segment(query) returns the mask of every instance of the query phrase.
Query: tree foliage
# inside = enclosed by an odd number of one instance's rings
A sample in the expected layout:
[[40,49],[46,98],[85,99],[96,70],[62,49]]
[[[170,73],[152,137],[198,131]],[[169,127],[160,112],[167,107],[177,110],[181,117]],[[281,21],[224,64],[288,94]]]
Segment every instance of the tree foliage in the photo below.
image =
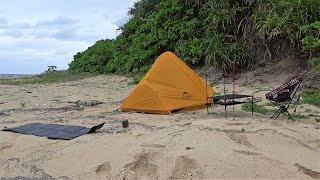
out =
[[121,34],[113,40],[101,40],[85,51],[77,53],[69,66],[71,70],[84,72],[117,73],[125,74],[132,73],[141,75],[146,72],[157,56],[166,51],[173,51],[182,59],[192,66],[213,66],[220,69],[228,70],[232,61],[240,68],[251,68],[257,61],[256,55],[259,49],[272,46],[274,42],[279,41],[283,44],[288,44],[294,50],[302,51],[301,39],[308,37],[309,33],[315,33],[311,30],[307,32],[302,27],[309,25],[320,19],[320,0],[314,0],[202,0],[140,0],[135,3],[128,13],[131,18],[119,28]]

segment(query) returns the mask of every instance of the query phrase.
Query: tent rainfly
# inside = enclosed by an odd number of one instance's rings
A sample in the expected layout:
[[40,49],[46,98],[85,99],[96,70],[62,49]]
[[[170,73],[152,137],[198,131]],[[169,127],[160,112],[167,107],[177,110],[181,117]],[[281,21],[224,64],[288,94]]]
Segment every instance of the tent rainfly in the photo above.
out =
[[120,108],[123,111],[130,111],[151,113],[160,114],[170,114],[173,111],[207,104],[207,97],[212,97],[214,93],[213,88],[208,87],[206,92],[206,85],[204,81],[190,68],[172,52],[165,52],[157,58],[152,67],[122,104]]

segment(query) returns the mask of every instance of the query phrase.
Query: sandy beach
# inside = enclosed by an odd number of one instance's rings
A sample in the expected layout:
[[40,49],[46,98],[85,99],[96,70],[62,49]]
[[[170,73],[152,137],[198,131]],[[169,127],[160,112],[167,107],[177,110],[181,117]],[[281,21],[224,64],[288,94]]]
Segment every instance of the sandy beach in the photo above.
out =
[[[105,122],[104,127],[95,133],[84,135],[69,141],[61,140],[51,140],[43,137],[0,131],[0,179],[134,179],[286,179],[320,179],[320,135],[319,124],[313,119],[300,119],[293,122],[283,115],[276,120],[272,120],[269,115],[264,115],[256,113],[252,116],[250,112],[241,111],[241,106],[235,106],[235,113],[232,112],[232,107],[228,107],[228,117],[224,118],[224,108],[220,106],[209,107],[210,114],[204,109],[193,111],[175,113],[171,115],[157,115],[116,111],[135,86],[128,85],[132,78],[113,75],[109,75],[85,79],[78,81],[45,85],[23,85],[17,86],[1,85],[0,100],[0,129],[7,128],[34,122],[47,123],[52,123],[90,127]],[[254,87],[239,81],[243,84],[236,84],[238,93],[253,94],[262,103],[266,103],[264,95],[281,82]],[[104,103],[96,106],[74,106],[78,100],[83,101],[97,100]],[[314,113],[319,113],[320,109],[306,104],[298,107],[298,112],[304,113],[305,109],[309,109]],[[122,128],[122,120],[129,120],[129,129]],[[222,92],[222,85],[218,84],[213,86],[217,93]]]

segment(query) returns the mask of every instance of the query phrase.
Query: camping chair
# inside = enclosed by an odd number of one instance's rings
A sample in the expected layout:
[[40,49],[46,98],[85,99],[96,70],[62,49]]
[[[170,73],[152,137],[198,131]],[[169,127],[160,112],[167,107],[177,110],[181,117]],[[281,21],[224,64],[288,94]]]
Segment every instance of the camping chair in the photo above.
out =
[[271,118],[273,118],[277,119],[280,115],[281,113],[285,113],[286,112],[291,119],[294,120],[288,111],[288,109],[296,93],[302,82],[303,76],[301,75],[299,75],[294,77],[284,84],[270,92],[266,94],[266,99],[270,101],[272,103],[279,108],[273,115]]

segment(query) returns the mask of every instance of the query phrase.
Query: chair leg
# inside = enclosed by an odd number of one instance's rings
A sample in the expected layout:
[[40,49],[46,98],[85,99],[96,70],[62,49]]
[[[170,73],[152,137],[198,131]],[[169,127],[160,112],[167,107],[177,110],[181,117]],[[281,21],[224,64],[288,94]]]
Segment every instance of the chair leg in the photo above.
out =
[[280,110],[276,117],[274,118],[277,119],[281,114],[282,112],[283,114],[283,109],[280,109]]
[[227,111],[226,110],[227,106],[225,104],[225,116],[227,119]]
[[286,111],[288,115],[290,118],[291,119],[294,121],[295,121],[291,115],[287,110],[286,108]]
[[271,119],[272,118],[280,113],[281,113],[281,108],[280,108],[272,115]]
[[253,116],[253,97],[252,95],[251,102],[252,114]]

